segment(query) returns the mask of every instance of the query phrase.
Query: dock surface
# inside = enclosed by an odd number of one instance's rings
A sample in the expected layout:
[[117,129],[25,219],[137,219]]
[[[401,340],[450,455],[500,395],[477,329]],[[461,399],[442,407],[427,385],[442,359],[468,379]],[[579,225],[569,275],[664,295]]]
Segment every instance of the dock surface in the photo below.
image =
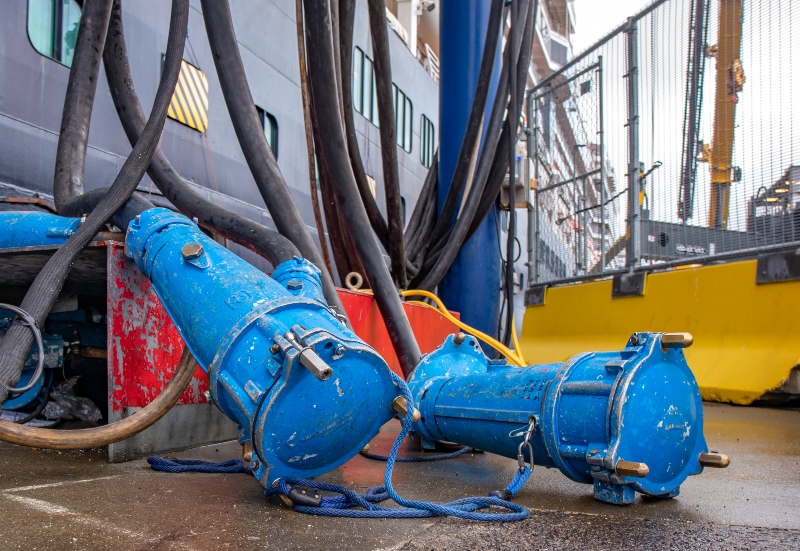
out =
[[[104,449],[79,452],[34,450],[0,442],[0,549],[143,550],[294,549],[327,551],[341,549],[410,551],[607,549],[701,549],[800,550],[800,411],[745,407],[705,403],[705,432],[710,448],[731,455],[731,467],[721,470],[709,469],[683,483],[680,496],[668,501],[641,499],[624,508],[594,501],[590,486],[572,482],[555,469],[536,468],[531,479],[514,501],[530,508],[530,517],[524,522],[488,524],[441,518],[393,520],[327,518],[303,515],[265,499],[256,479],[246,474],[169,474],[152,471],[144,460],[109,465]],[[468,454],[452,460],[397,465],[394,478],[395,489],[406,498],[443,502],[504,488],[513,475],[517,461],[488,454]],[[385,464],[358,456],[320,479],[361,491],[382,483]],[[241,448],[233,442],[175,453],[178,457],[220,461],[241,457]],[[372,444],[372,453],[387,453],[400,425],[395,421],[387,424]]]

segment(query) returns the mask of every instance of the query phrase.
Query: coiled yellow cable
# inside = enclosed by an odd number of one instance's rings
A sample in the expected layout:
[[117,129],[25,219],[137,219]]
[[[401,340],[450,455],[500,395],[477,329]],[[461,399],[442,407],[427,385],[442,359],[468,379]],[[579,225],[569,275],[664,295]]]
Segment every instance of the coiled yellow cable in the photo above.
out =
[[[516,352],[511,350],[500,342],[486,334],[460,321],[450,313],[439,298],[434,294],[428,291],[422,290],[407,290],[401,292],[401,296],[405,297],[416,296],[422,296],[434,301],[438,308],[426,303],[417,301],[412,302],[423,305],[437,311],[447,319],[460,328],[468,332],[477,338],[487,343],[508,359],[513,364],[521,367],[527,365],[521,355]],[[515,341],[515,346],[519,349],[517,345]]]

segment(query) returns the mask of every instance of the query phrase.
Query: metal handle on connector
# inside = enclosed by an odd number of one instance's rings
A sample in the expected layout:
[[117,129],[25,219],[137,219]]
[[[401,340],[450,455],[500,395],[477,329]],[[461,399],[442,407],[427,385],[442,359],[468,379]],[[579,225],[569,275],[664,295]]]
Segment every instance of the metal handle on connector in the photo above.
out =
[[332,376],[333,370],[323,359],[319,357],[311,347],[304,347],[297,342],[295,335],[291,332],[287,332],[284,336],[299,352],[299,358],[300,364],[313,374],[319,381],[326,381]]

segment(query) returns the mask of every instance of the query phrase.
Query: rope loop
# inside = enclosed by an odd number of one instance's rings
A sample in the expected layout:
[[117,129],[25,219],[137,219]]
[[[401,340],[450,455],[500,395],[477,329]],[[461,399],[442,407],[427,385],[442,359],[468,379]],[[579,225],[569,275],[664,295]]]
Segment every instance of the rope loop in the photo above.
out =
[[[470,452],[473,448],[464,448],[454,453],[428,458],[398,458],[397,455],[402,442],[412,429],[414,408],[408,406],[406,415],[402,420],[403,426],[386,459],[387,463],[383,486],[374,486],[362,495],[346,487],[310,480],[289,477],[278,479],[272,487],[264,492],[267,496],[278,495],[291,497],[290,492],[296,486],[338,494],[332,497],[323,497],[318,507],[294,502],[293,509],[301,513],[320,516],[360,518],[419,518],[441,516],[452,516],[468,520],[491,522],[506,522],[519,521],[528,517],[528,510],[524,507],[494,495],[463,498],[442,504],[408,500],[397,494],[392,483],[392,476],[395,463],[410,459],[429,460],[451,458]],[[203,461],[168,458],[150,457],[148,461],[153,469],[166,472],[208,472],[212,473],[251,472],[241,460],[232,460],[221,463],[208,463]],[[516,495],[531,476],[531,468],[526,465],[516,470],[515,476],[501,495],[510,497]],[[392,372],[393,381],[409,404],[413,406],[414,401],[410,391],[404,380]],[[496,513],[476,512],[489,507],[505,508],[509,513]],[[376,504],[390,499],[401,507],[385,507]],[[368,457],[383,458],[364,453]]]

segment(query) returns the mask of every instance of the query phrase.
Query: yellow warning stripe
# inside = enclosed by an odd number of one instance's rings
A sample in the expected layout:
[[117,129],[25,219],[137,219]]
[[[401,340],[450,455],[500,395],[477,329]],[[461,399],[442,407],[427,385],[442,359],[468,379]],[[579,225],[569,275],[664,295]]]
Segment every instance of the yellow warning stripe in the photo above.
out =
[[208,128],[208,82],[202,71],[183,60],[176,86],[168,110],[168,117],[203,133]]

